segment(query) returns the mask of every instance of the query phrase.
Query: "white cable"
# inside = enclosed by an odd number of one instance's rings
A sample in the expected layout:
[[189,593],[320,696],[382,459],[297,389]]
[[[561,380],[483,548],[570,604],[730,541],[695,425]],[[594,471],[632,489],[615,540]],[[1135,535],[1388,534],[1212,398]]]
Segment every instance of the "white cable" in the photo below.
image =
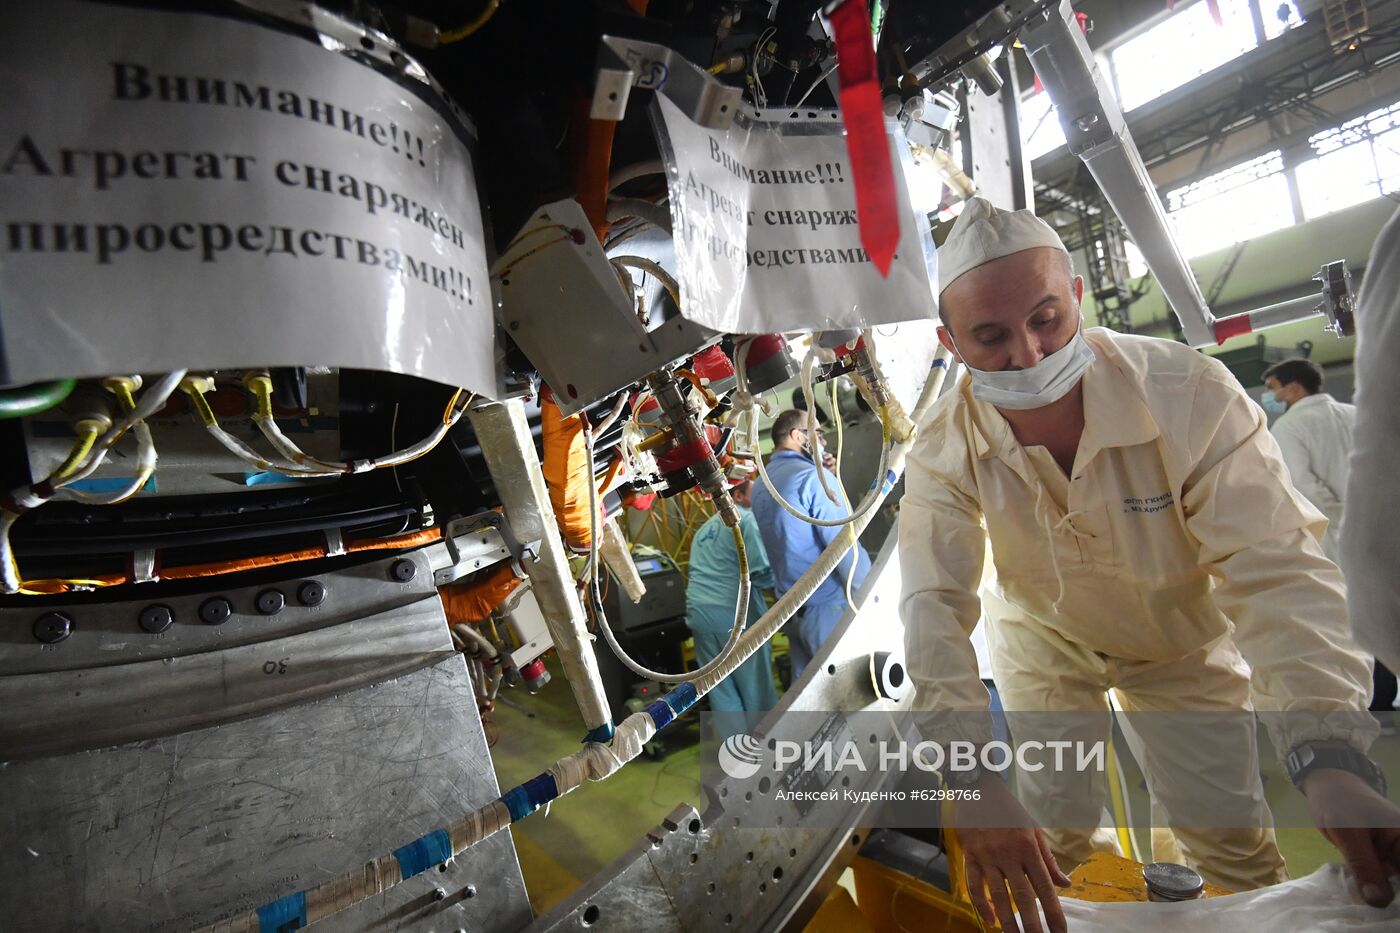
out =
[[[729,638],[718,656],[696,671],[682,674],[654,671],[643,666],[628,655],[618,642],[601,606],[594,606],[599,628],[608,644],[623,665],[640,677],[666,683],[694,682],[722,666],[735,649],[747,621],[751,584],[745,545],[740,527],[736,524],[732,529],[741,572],[734,619]],[[584,436],[589,468],[588,484],[589,488],[591,539],[590,544],[591,579],[594,595],[599,592],[598,552],[599,548],[599,511],[596,485],[592,473],[593,452],[591,431],[585,419]]]
[[[835,458],[835,472],[842,498],[842,503],[849,512],[850,503],[841,473],[841,466],[844,447],[842,421],[840,414],[836,383],[834,379],[828,381],[830,392],[830,403],[837,434]],[[853,599],[853,581],[859,561],[859,556],[853,544],[851,553],[852,557],[851,564],[846,576],[844,592],[847,604],[854,613],[859,611]]]
[[[819,429],[815,414],[813,371],[817,358],[814,344],[803,359],[801,385],[806,412],[806,420],[809,446],[812,452],[812,458],[817,465],[817,474],[822,491],[832,503],[839,504],[840,500],[831,490],[827,481],[826,471],[822,463],[822,446],[819,435]],[[847,509],[849,513],[849,503]]]
[[[168,373],[144,392],[131,411],[111,426],[94,444],[85,463],[63,479],[55,481],[52,476],[40,483],[19,487],[11,491],[10,497],[30,510],[40,506],[59,490],[88,477],[100,466],[107,454],[126,432],[162,408],[184,378],[187,370],[181,369]],[[21,584],[9,537],[10,531],[20,514],[6,510],[0,510],[0,589],[11,594],[19,591]],[[47,484],[51,490],[46,497],[41,495],[34,490]]]
[[792,107],[794,109],[800,108],[815,90],[836,70],[837,64],[833,63],[826,71],[822,72],[819,76]]
[[[828,520],[816,519],[797,509],[783,498],[768,475],[763,458],[757,451],[757,412],[751,408],[748,425],[749,433],[749,447],[755,451],[754,462],[765,485],[778,504],[786,511],[803,521],[821,527],[838,527],[851,524],[866,514],[881,497],[892,447],[890,429],[883,416],[880,420],[883,428],[881,452],[874,483],[863,499],[859,508],[850,515],[842,519]],[[736,375],[741,386],[747,386],[746,376],[737,375],[744,372],[750,341],[743,344],[736,353]],[[752,396],[748,397],[753,405]],[[736,397],[736,406],[740,401]]]
[[658,263],[646,257],[630,255],[622,255],[610,258],[612,264],[629,268],[635,268],[653,276],[659,280],[679,307],[680,303],[680,289],[676,279]]
[[134,496],[146,485],[157,466],[157,452],[149,426],[144,420],[133,425],[132,432],[137,437],[138,449],[136,474],[125,487],[109,493],[92,493],[70,488],[58,489],[54,498],[66,501],[77,501],[93,505],[118,504]]

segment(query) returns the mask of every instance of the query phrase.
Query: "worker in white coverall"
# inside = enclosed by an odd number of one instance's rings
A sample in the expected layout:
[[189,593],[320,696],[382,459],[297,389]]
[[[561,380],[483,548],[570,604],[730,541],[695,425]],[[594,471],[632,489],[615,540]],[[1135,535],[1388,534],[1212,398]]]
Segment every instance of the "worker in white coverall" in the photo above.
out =
[[1349,613],[1357,641],[1393,671],[1400,672],[1400,526],[1400,372],[1400,238],[1400,211],[1382,229],[1366,268],[1356,315],[1358,333],[1356,406],[1357,411],[1347,497],[1354,505],[1341,536],[1342,565],[1350,582]]
[[[976,197],[969,201],[939,253],[941,340],[970,372],[934,406],[909,459],[901,517],[902,614],[916,711],[977,712],[930,740],[990,742],[991,723],[969,636],[984,609],[978,594],[988,539],[997,579],[985,592],[992,669],[1018,743],[1016,712],[1079,711],[1092,725],[1075,739],[1108,740],[1110,689],[1125,710],[1229,714],[1216,729],[1157,730],[1139,758],[1154,798],[1169,812],[1207,802],[1236,816],[1231,828],[1173,829],[1183,854],[1209,880],[1243,890],[1286,878],[1260,782],[1251,709],[1317,713],[1273,722],[1275,745],[1299,752],[1296,776],[1317,825],[1345,854],[1369,903],[1390,902],[1389,871],[1400,869],[1400,829],[1334,828],[1400,826],[1400,812],[1370,785],[1383,782],[1364,755],[1377,729],[1365,711],[1370,669],[1348,632],[1341,574],[1319,549],[1323,518],[1293,490],[1261,412],[1222,364],[1178,343],[1084,328],[1079,309],[1082,285],[1057,234],[1028,211],[1002,212]],[[1051,930],[1066,929],[1054,886],[1069,884],[1056,859],[1071,868],[1097,850],[1117,846],[1103,829],[1045,827],[1043,832],[997,775],[973,770],[968,781],[980,802],[957,804],[956,813],[974,904],[985,921],[1016,931],[1013,899],[1027,931],[1039,931],[1038,899]],[[1025,802],[1077,795],[1102,808],[1103,775],[1048,767],[1016,774]],[[968,825],[963,812],[1000,814],[996,825]]]
[[1260,401],[1267,412],[1280,415],[1271,428],[1296,489],[1326,516],[1329,523],[1322,541],[1324,553],[1335,562],[1338,558],[1339,537],[1344,515],[1343,498],[1345,493],[1355,417],[1355,406],[1337,401],[1322,390],[1324,378],[1321,368],[1305,359],[1288,359],[1270,367],[1264,374],[1265,391]]
[[[1338,562],[1356,410],[1353,405],[1339,402],[1323,391],[1325,377],[1320,366],[1308,360],[1296,358],[1274,364],[1264,374],[1265,391],[1260,399],[1265,411],[1280,415],[1271,427],[1295,488],[1328,518],[1328,526],[1321,543],[1327,558]],[[1395,674],[1381,662],[1375,662],[1373,673],[1373,691],[1369,709],[1383,713],[1393,712],[1398,687]],[[1382,727],[1388,729],[1391,723],[1383,720]]]

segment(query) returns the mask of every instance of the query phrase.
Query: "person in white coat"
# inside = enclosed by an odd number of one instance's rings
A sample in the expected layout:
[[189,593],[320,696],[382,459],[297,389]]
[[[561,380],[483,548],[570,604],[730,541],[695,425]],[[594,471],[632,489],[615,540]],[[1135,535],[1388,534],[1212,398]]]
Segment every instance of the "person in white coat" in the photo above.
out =
[[[1056,233],[1028,211],[1002,212],[976,197],[969,201],[939,253],[941,341],[970,371],[934,408],[910,457],[900,520],[901,608],[916,711],[984,712],[988,701],[968,638],[984,607],[978,593],[988,539],[997,576],[985,604],[994,676],[1018,743],[1018,714],[1079,710],[1091,723],[1074,737],[1091,741],[1109,738],[1109,690],[1127,711],[1187,711],[1228,715],[1219,729],[1153,736],[1141,761],[1154,798],[1171,812],[1206,799],[1235,816],[1232,828],[1175,830],[1184,857],[1210,880],[1243,890],[1286,878],[1260,784],[1251,708],[1289,713],[1271,720],[1271,735],[1307,799],[1313,819],[1347,858],[1369,903],[1390,903],[1389,871],[1400,870],[1400,829],[1337,829],[1400,825],[1400,812],[1379,793],[1384,778],[1365,755],[1377,727],[1365,711],[1370,663],[1350,639],[1341,573],[1321,552],[1322,516],[1294,490],[1260,411],[1221,363],[1174,342],[1084,328],[1079,307],[1083,285]],[[995,826],[959,826],[974,903],[986,923],[1017,931],[1013,900],[1028,931],[1040,931],[1038,900],[1052,932],[1065,929],[1054,886],[1069,883],[1056,859],[1071,867],[1105,845],[1104,833],[1073,826],[1035,825],[998,776],[973,772],[950,778],[972,786],[980,803],[955,809],[1003,815]],[[1102,776],[1049,768],[1016,776],[1026,799],[1088,798],[1095,818],[1106,793]],[[990,741],[991,717],[979,715],[944,729],[935,740]]]
[[1400,533],[1400,418],[1400,264],[1400,211],[1382,229],[1366,268],[1357,309],[1358,348],[1356,359],[1356,418],[1351,465],[1346,497],[1353,507],[1341,535],[1342,566],[1348,576],[1350,617],[1357,641],[1393,671],[1400,671]]
[[1260,400],[1265,410],[1280,416],[1271,428],[1296,489],[1327,517],[1329,524],[1322,541],[1324,553],[1335,562],[1339,556],[1339,535],[1343,525],[1344,505],[1355,416],[1355,406],[1337,401],[1323,391],[1324,376],[1320,366],[1307,360],[1294,358],[1275,364],[1264,373],[1265,391]]

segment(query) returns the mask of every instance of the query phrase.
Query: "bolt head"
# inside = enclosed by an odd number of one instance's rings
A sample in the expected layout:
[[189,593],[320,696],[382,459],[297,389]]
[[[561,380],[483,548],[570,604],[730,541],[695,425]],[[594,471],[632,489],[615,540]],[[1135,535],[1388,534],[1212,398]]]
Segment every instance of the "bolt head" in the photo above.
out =
[[303,582],[297,589],[296,597],[300,604],[307,607],[314,607],[319,605],[323,602],[326,595],[326,588],[318,581],[312,580]]
[[174,616],[172,610],[167,606],[159,604],[154,604],[142,610],[138,618],[138,623],[142,630],[151,634],[159,634],[164,632],[172,625]]
[[260,614],[270,616],[275,615],[283,609],[286,601],[282,591],[275,589],[267,589],[258,593],[255,601],[255,605]]
[[210,625],[220,625],[228,621],[232,614],[232,607],[229,601],[222,597],[212,597],[201,604],[198,611],[201,621]]
[[412,580],[416,574],[417,566],[411,559],[405,558],[401,558],[394,561],[390,567],[389,572],[391,579],[397,582],[406,583]]
[[73,627],[72,620],[66,614],[51,612],[40,616],[33,625],[33,636],[42,644],[55,644],[65,640],[71,635]]
[[446,890],[442,887],[435,887],[432,893],[433,899],[436,901],[441,901],[445,899],[447,895]]

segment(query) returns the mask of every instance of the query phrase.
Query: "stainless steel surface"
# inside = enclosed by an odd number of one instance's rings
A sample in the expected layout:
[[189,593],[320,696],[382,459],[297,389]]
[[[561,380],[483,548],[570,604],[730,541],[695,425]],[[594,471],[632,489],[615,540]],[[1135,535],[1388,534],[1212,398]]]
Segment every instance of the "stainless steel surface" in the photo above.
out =
[[[437,603],[428,569],[434,553],[443,551],[441,544],[406,555],[424,570],[409,586],[390,582],[387,570],[393,559],[376,560],[327,574],[297,574],[293,565],[283,577],[241,586],[223,587],[219,578],[211,578],[205,591],[171,594],[159,585],[124,588],[126,599],[101,601],[63,596],[47,597],[29,607],[8,606],[0,609],[0,676],[65,671],[89,672],[101,667],[177,658],[242,646],[252,646],[403,609],[416,613],[435,611],[429,606],[413,607],[430,597]],[[59,611],[73,619],[73,635],[61,645],[44,647],[34,641],[29,628],[42,614]],[[271,586],[295,596],[280,614],[268,617],[256,611],[256,594]],[[206,600],[222,598],[230,603],[234,613],[222,624],[212,626],[199,620],[199,608]],[[141,614],[153,604],[168,608],[174,621],[164,632],[153,634],[143,629]],[[320,595],[315,606],[304,605],[306,598]]]
[[[406,844],[499,795],[467,671],[451,648],[429,573],[420,571],[409,585],[389,583],[386,560],[323,578],[328,591],[320,626],[283,622],[305,608],[290,604],[278,616],[246,619],[263,627],[262,639],[226,646],[206,641],[179,641],[179,612],[169,640],[181,650],[156,659],[139,653],[85,670],[70,663],[40,673],[0,675],[6,754],[0,754],[0,874],[0,927],[25,931],[184,930],[214,921],[309,887]],[[518,930],[532,918],[510,836],[504,832],[467,851],[443,871],[431,870],[321,924],[326,930]],[[111,612],[88,607],[76,618],[69,661],[128,655],[122,639],[147,638],[136,618],[147,602]],[[28,752],[95,742],[203,717],[212,724],[156,738],[48,757],[14,758],[13,731],[22,729]],[[6,642],[0,648],[12,671],[30,647]],[[196,623],[198,634],[234,630],[239,618],[215,629]],[[111,629],[82,624],[107,616]],[[161,600],[184,608],[183,597]]]
[[[864,840],[870,804],[851,803],[840,826],[806,821],[796,801],[775,799],[776,785],[757,775],[745,781],[730,779],[705,788],[708,805],[681,806],[633,848],[529,929],[534,933],[590,928],[611,931],[801,930]],[[905,718],[894,715],[905,707],[876,697],[870,678],[871,649],[902,654],[903,631],[896,608],[899,585],[896,535],[890,535],[856,600],[861,612],[848,615],[773,712],[763,719],[751,733],[762,740],[810,741],[820,731],[809,728],[814,717],[784,717],[788,710],[831,710],[828,720],[841,730],[845,712],[860,710],[889,711],[888,727],[871,740],[891,739],[908,727]],[[898,772],[871,771],[864,786],[849,785],[853,791],[878,790]]]
[[1071,151],[1082,159],[1141,252],[1180,321],[1187,341],[1197,347],[1215,344],[1214,319],[1197,282],[1178,245],[1161,202],[1143,164],[1114,95],[1100,71],[1077,24],[1068,0],[1063,0],[1031,20],[1020,36],[1030,60],[1057,110]]
[[[552,389],[563,414],[569,415],[716,341],[720,335],[677,316],[647,330],[576,200],[570,199],[543,206],[516,236],[517,245],[505,251],[496,267],[501,277],[501,319],[513,339]],[[669,236],[664,238],[664,256],[645,252],[650,239],[641,236],[628,241],[622,252],[639,252],[673,268],[673,254]],[[528,274],[532,263],[548,269],[548,274]],[[561,313],[561,299],[569,295],[570,313]],[[560,225],[572,235],[561,236],[551,228]]]
[[632,86],[654,91],[667,97],[699,125],[724,130],[731,122],[741,99],[743,89],[725,84],[669,48],[655,43],[604,35],[599,50],[599,62],[590,116],[594,119],[616,121],[623,118]]

